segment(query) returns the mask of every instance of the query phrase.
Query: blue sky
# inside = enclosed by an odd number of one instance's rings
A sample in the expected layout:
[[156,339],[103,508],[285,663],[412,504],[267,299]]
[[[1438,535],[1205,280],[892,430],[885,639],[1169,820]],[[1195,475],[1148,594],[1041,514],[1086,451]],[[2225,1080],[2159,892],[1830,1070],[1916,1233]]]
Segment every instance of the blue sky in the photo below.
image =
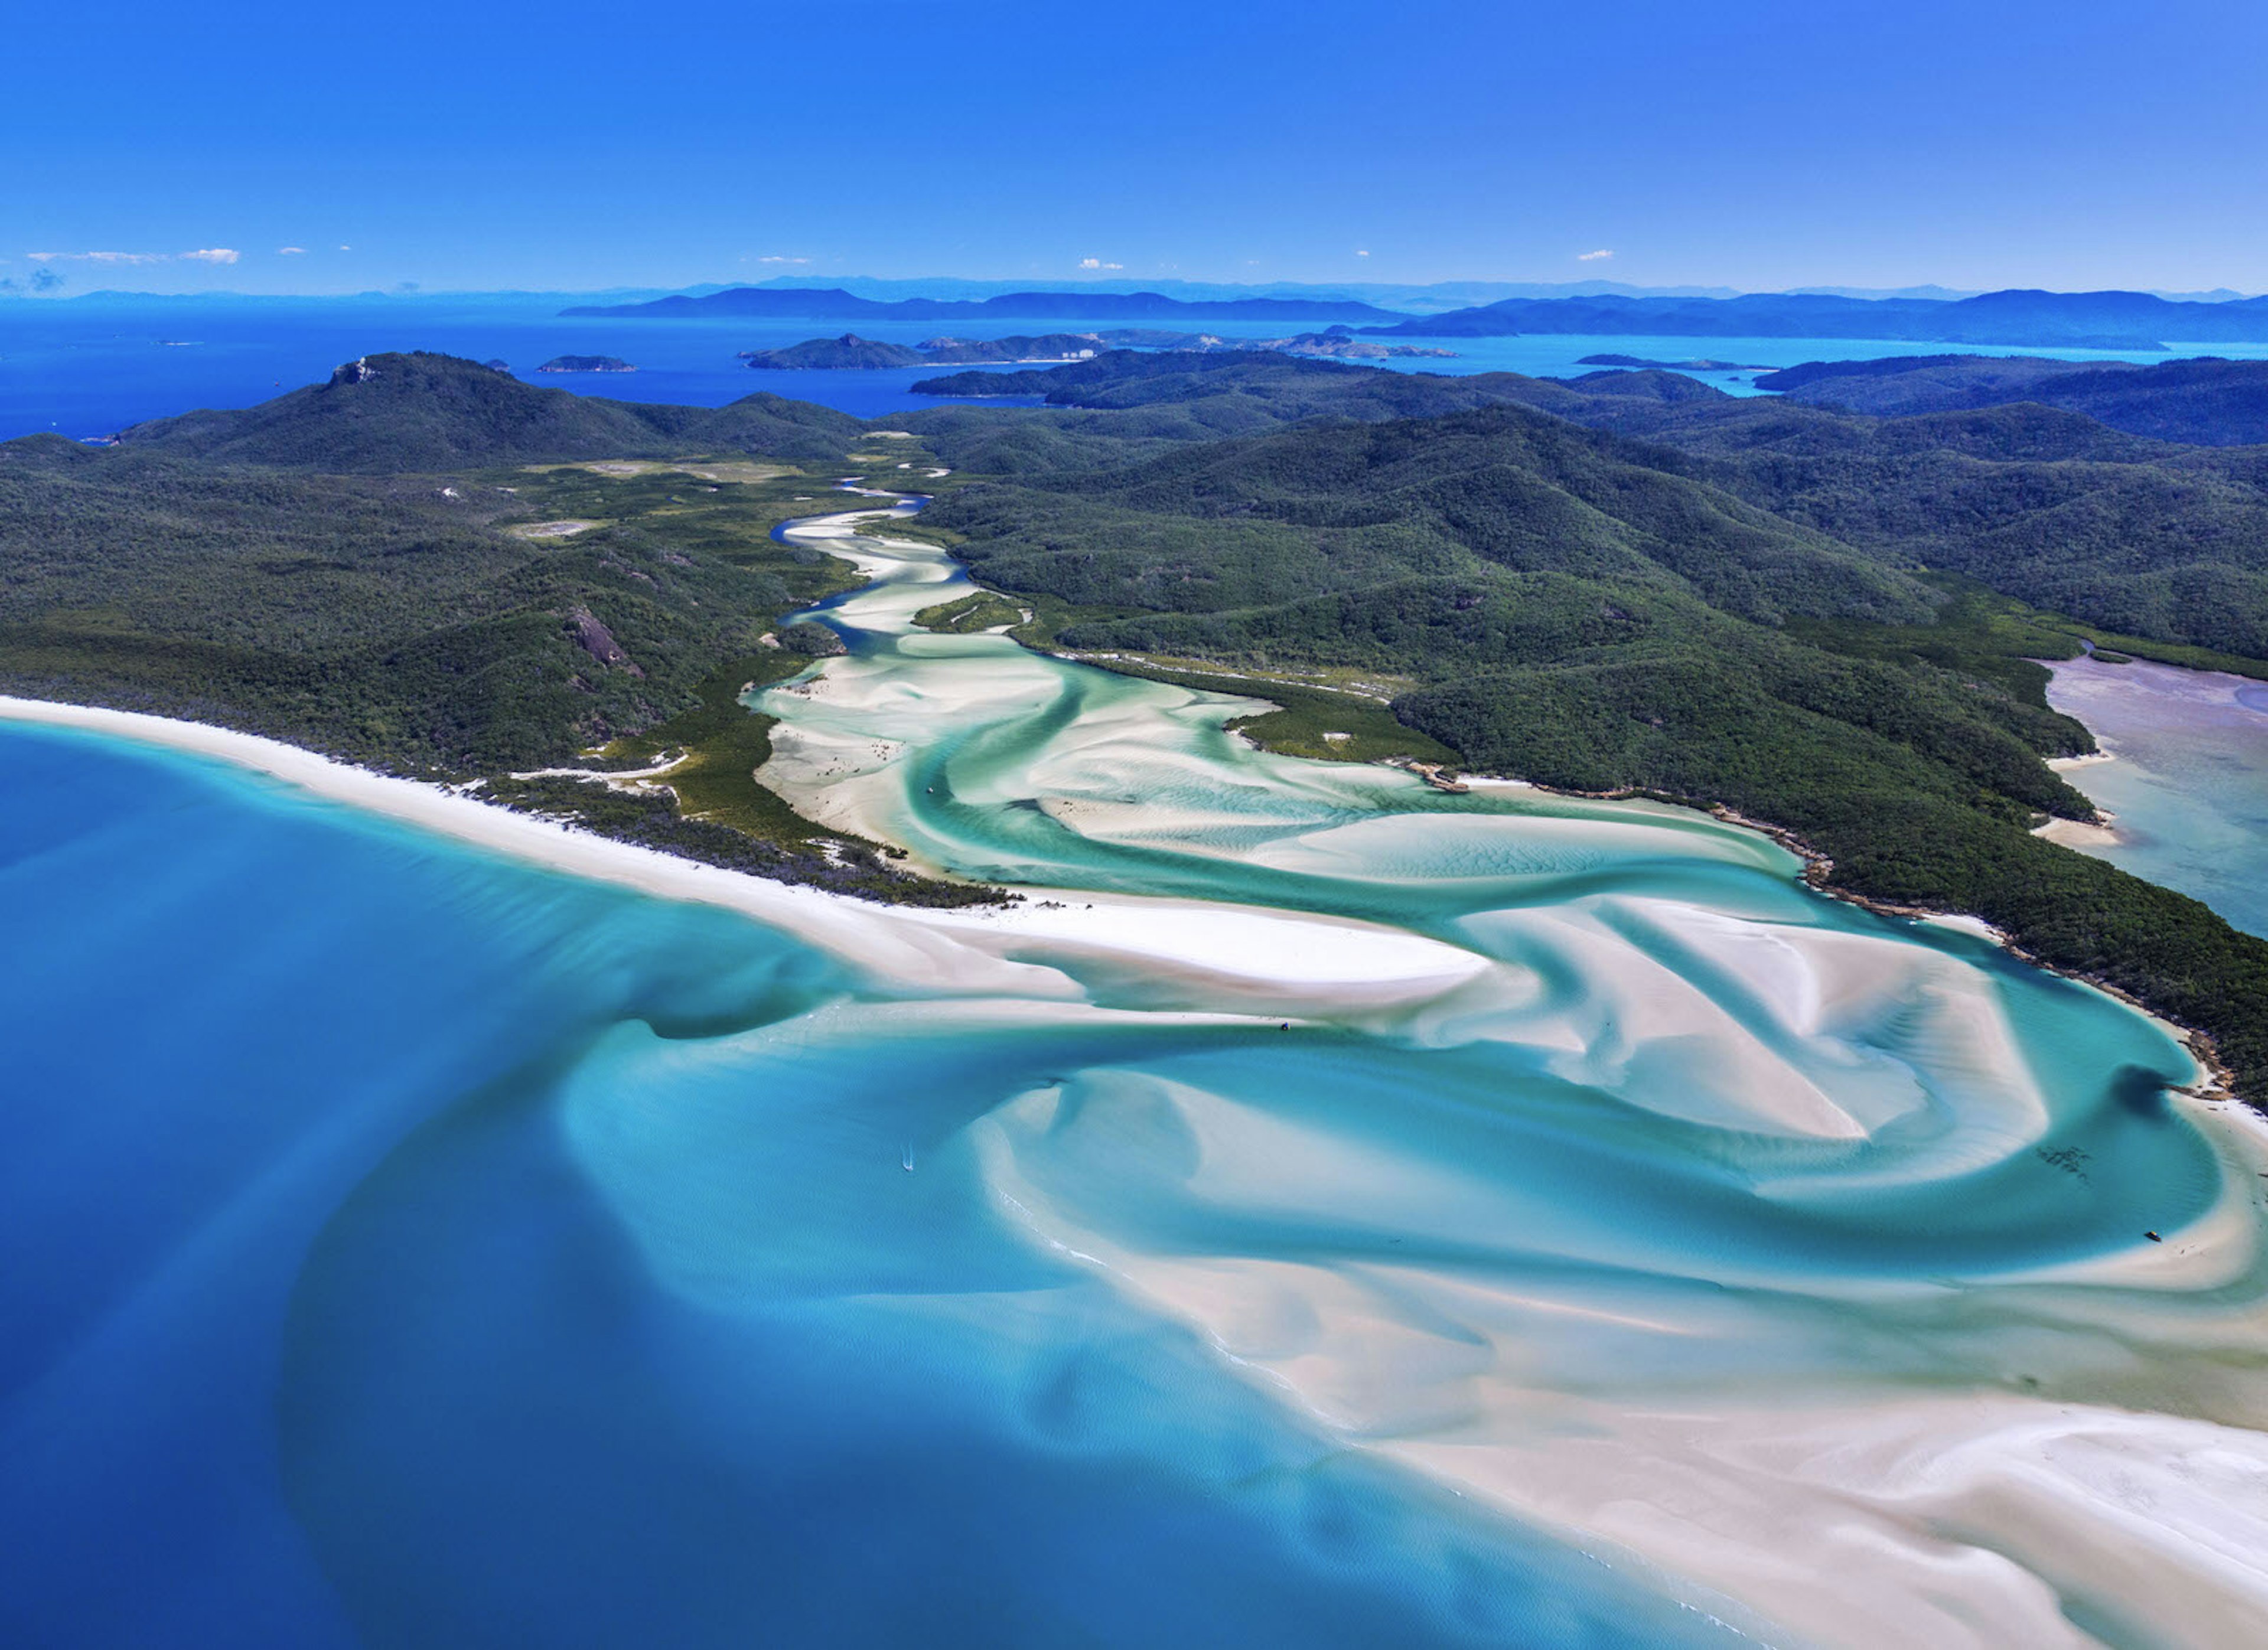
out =
[[2228,0],[2116,4],[1343,4],[930,3],[656,4],[403,4],[335,8],[247,0],[213,9],[115,0],[100,7],[17,7],[5,27],[7,96],[0,101],[0,278],[17,288],[294,291],[672,285],[787,274],[1233,280],[1616,279],[1641,284],[2268,288],[2268,147],[2258,127],[2268,6]]

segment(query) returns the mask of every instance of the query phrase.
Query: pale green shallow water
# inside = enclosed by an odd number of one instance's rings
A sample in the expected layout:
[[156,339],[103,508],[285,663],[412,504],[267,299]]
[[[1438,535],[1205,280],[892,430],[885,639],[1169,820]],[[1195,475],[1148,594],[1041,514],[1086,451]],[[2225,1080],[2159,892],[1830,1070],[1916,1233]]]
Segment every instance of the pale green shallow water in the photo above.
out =
[[202,762],[90,735],[0,732],[0,894],[16,924],[0,1030],[17,1051],[1,1179],[0,1536],[29,1582],[0,1588],[0,1635],[19,1642],[455,1645],[1474,1645],[2253,1643],[2268,1587],[2268,1289],[2257,1137],[2166,1095],[2190,1062],[2149,1020],[1960,932],[1884,919],[1807,892],[1782,850],[1690,812],[1496,791],[1452,799],[1394,771],[1270,757],[1221,730],[1235,703],[905,624],[960,577],[939,554],[800,527],[879,578],[826,612],[854,649],[760,702],[780,717],[770,777],[799,803],[950,870],[1033,886],[1020,913],[927,917],[780,898],[775,924],[535,870]]
[[2113,760],[2073,767],[2065,777],[2116,818],[2115,838],[2076,844],[2120,867],[2202,900],[2235,926],[2268,937],[2268,683],[2215,672],[2190,671],[2139,660],[2121,667],[2085,659],[2052,664],[2050,703],[2085,722]]

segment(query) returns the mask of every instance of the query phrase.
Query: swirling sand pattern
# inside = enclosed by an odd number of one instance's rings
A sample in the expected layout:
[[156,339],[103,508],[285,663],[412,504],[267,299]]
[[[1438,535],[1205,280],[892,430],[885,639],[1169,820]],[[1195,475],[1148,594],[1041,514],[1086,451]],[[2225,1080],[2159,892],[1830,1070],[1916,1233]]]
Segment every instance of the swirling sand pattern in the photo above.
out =
[[2194,1075],[2183,1051],[2146,1019],[1955,932],[1886,920],[1807,893],[1780,849],[1688,812],[1493,789],[1448,798],[1397,773],[1271,758],[1221,731],[1242,703],[1026,654],[1003,637],[909,634],[906,620],[959,577],[945,557],[823,521],[798,527],[880,580],[822,613],[854,649],[762,702],[782,718],[769,777],[802,806],[950,870],[1035,885],[1018,913],[876,913],[780,896],[765,923],[531,869],[194,759],[79,733],[8,733],[4,893],[18,917],[16,1147],[0,1170],[9,1273],[0,1527],[33,1582],[0,1596],[0,1626],[33,1643],[222,1635],[239,1644],[1432,1644],[2251,1642],[2268,1595],[2268,1347],[2257,1136],[2167,1091]]

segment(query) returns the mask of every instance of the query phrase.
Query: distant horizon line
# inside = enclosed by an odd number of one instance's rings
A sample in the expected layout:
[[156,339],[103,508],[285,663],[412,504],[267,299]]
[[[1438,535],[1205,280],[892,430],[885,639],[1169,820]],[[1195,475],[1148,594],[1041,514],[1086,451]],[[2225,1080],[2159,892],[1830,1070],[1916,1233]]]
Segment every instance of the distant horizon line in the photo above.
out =
[[0,298],[47,305],[104,300],[202,301],[235,299],[302,301],[590,298],[628,299],[710,294],[740,289],[856,292],[858,288],[898,290],[949,287],[961,294],[1084,291],[1120,295],[1192,289],[1264,297],[1273,294],[1442,296],[1488,292],[1502,297],[1589,297],[1675,298],[1718,302],[1742,297],[1831,297],[1859,301],[1956,302],[2000,292],[2044,292],[2064,297],[2133,292],[2170,302],[2218,303],[2244,301],[2262,295],[2228,287],[2183,291],[2140,287],[2058,288],[2035,285],[1970,289],[1924,284],[1896,287],[1809,285],[1772,288],[1688,284],[1650,285],[1606,280],[1546,282],[1459,277],[1425,282],[1365,281],[1211,281],[1177,277],[1147,280],[1116,277],[1042,279],[945,276],[906,276],[778,275],[757,280],[706,281],[677,285],[622,284],[593,288],[526,286],[426,288],[417,284],[332,291],[217,288],[166,291],[108,287],[81,292],[0,291]]

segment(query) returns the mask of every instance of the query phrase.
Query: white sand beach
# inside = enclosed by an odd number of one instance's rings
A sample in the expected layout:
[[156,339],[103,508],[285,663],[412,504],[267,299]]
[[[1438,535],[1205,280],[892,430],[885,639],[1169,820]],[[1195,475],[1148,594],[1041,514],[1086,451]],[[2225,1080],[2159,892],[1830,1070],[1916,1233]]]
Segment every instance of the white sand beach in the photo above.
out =
[[1060,1001],[1085,994],[1049,957],[1138,965],[1187,983],[1193,1000],[1235,991],[1253,998],[1253,1013],[1285,1013],[1294,1004],[1326,1012],[1344,992],[1374,1001],[1427,996],[1454,987],[1490,965],[1469,952],[1390,929],[1336,919],[1202,903],[1034,888],[1015,906],[940,909],[892,907],[715,867],[515,812],[438,785],[379,774],[260,736],[151,715],[0,696],[0,718],[127,738],[251,769],[322,797],[554,870],[630,888],[660,897],[719,905],[783,929],[910,989],[960,996],[1020,996]]

